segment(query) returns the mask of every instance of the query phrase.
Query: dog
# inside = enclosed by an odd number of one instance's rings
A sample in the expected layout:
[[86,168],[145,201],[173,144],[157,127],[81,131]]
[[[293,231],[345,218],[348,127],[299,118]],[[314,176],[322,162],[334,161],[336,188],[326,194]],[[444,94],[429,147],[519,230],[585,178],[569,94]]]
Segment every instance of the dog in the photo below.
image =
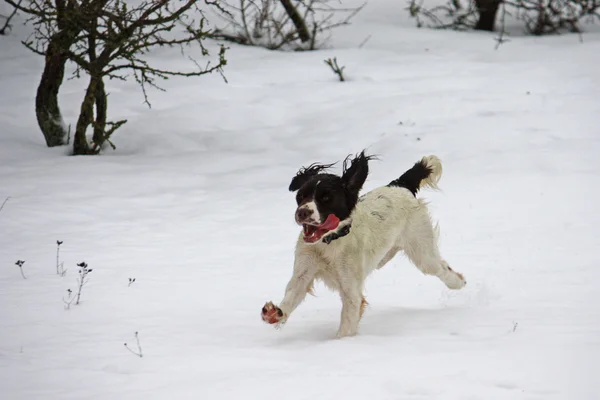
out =
[[341,338],[356,335],[367,303],[363,293],[364,280],[374,271],[383,267],[401,250],[422,273],[438,277],[449,289],[458,290],[467,284],[462,274],[454,271],[440,255],[437,244],[440,227],[433,226],[426,203],[417,197],[418,190],[425,188],[437,189],[442,172],[441,160],[435,155],[425,156],[398,178],[359,197],[359,193],[369,173],[369,161],[375,157],[366,155],[364,150],[351,159],[347,157],[343,163],[343,174],[340,176],[325,172],[335,164],[312,164],[299,170],[289,185],[289,191],[296,192],[295,222],[303,228],[296,243],[293,273],[285,289],[284,298],[278,306],[268,301],[261,310],[262,320],[277,327],[283,325],[298,306],[312,290],[315,280],[322,281],[326,286],[340,294],[342,305],[341,316],[337,337]]

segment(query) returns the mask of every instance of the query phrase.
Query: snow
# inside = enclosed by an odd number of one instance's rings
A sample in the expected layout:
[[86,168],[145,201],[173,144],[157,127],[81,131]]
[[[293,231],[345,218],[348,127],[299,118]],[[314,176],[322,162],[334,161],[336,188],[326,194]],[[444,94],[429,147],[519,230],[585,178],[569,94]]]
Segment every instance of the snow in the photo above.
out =
[[[351,25],[334,31],[330,47],[316,52],[277,52],[229,44],[226,85],[218,74],[192,80],[172,79],[164,83],[167,92],[150,91],[151,109],[147,109],[135,82],[109,82],[109,117],[130,120],[112,137],[118,149],[96,157],[67,157],[67,148],[47,149],[36,124],[33,103],[43,61],[19,44],[26,28],[16,27],[11,36],[0,38],[3,48],[0,58],[0,202],[10,196],[0,214],[0,397],[4,399],[424,399],[596,399],[600,390],[595,369],[600,352],[599,252],[600,140],[598,135],[600,32],[589,31],[581,44],[577,35],[538,38],[514,37],[495,51],[495,34],[444,32],[416,28],[398,2],[370,3]],[[279,332],[261,321],[260,309],[267,300],[280,301],[292,268],[294,243],[299,229],[293,221],[294,201],[286,186],[299,167],[316,161],[335,162],[364,148],[382,158],[372,162],[365,192],[394,179],[424,155],[437,154],[444,166],[440,192],[424,191],[435,220],[441,222],[441,253],[469,282],[462,291],[450,291],[435,278],[424,276],[401,255],[367,280],[366,295],[370,304],[356,337],[335,340],[341,306],[338,297],[319,284]],[[72,80],[60,90],[65,123],[74,125],[86,81]],[[65,311],[62,298],[77,286],[77,263],[85,260],[92,269],[80,304]],[[187,68],[189,64],[175,49],[153,53],[154,61]],[[349,81],[340,83],[322,60],[336,56]],[[61,258],[68,270],[64,278],[55,274],[56,240],[62,240]],[[134,349],[137,330],[143,351],[142,359],[128,352],[123,342]],[[25,259],[23,280],[14,262]]]

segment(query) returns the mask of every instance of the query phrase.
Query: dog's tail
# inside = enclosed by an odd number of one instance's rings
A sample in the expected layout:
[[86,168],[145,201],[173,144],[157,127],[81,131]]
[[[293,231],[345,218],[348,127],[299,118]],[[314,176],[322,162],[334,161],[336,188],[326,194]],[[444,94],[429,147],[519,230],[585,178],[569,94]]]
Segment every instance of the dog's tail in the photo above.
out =
[[424,157],[397,179],[389,183],[388,186],[402,187],[408,189],[412,194],[416,196],[417,192],[424,187],[428,187],[432,189],[438,189],[437,183],[439,182],[442,174],[442,165],[440,159],[434,155],[430,155]]

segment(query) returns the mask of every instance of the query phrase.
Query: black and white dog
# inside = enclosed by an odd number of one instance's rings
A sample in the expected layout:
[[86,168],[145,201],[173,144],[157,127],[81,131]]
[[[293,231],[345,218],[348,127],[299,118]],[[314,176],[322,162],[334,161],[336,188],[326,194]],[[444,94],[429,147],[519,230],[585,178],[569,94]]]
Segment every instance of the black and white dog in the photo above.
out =
[[350,161],[346,159],[343,166],[343,176],[323,172],[333,165],[313,164],[300,170],[290,183],[289,190],[297,193],[296,198],[298,206],[295,213],[296,222],[304,228],[296,244],[293,274],[286,288],[284,298],[278,307],[269,301],[262,309],[261,318],[266,322],[278,326],[286,322],[290,315],[312,290],[314,280],[320,280],[328,287],[340,294],[342,302],[341,320],[337,337],[354,336],[367,303],[363,295],[364,281],[371,272],[382,267],[401,249],[424,274],[437,276],[449,289],[460,289],[466,285],[465,277],[451,269],[446,261],[441,258],[437,245],[438,227],[434,228],[425,201],[415,198],[418,190],[425,187],[436,189],[442,172],[442,166],[439,158],[433,155],[424,157],[401,176],[387,185],[375,189],[359,198],[359,193],[368,175],[368,162],[373,157],[365,155],[364,150]]

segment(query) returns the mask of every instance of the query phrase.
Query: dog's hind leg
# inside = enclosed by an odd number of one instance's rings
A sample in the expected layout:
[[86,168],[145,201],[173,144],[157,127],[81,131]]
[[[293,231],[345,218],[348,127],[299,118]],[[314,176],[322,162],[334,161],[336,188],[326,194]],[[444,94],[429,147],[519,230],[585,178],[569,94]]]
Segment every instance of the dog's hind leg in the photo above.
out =
[[437,243],[437,230],[433,229],[426,206],[422,203],[418,210],[411,216],[403,235],[403,249],[408,257],[424,274],[436,276],[450,289],[460,289],[465,286],[466,282],[462,274],[456,272],[450,268],[447,262],[441,258]]
[[454,271],[445,260],[441,259],[436,249],[431,245],[425,245],[421,243],[413,243],[411,244],[407,244],[405,251],[408,257],[424,274],[429,275],[437,276],[448,288],[457,290],[462,288],[467,284],[462,274]]

